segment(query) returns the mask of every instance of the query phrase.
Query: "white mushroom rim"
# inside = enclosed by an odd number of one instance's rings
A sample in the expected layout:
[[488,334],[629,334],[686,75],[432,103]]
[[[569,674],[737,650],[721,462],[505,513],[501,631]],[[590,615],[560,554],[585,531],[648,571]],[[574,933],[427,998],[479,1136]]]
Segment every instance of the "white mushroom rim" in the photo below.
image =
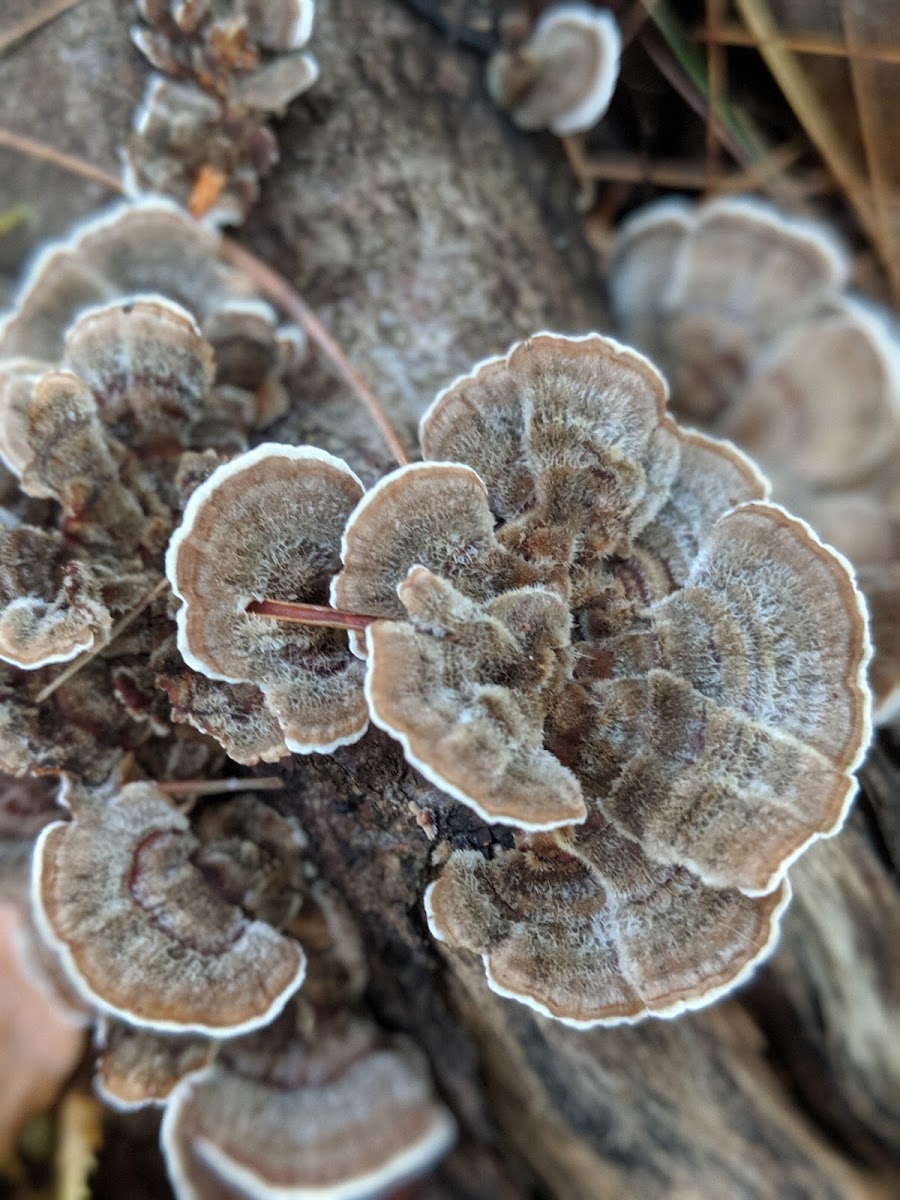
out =
[[[135,214],[146,214],[172,217],[191,229],[194,235],[207,242],[211,258],[217,256],[220,238],[216,232],[194,221],[186,211],[175,202],[159,195],[146,195],[133,199],[128,199],[107,209],[98,216],[93,216],[76,226],[62,239],[43,246],[32,260],[14,296],[12,306],[0,322],[0,343],[11,321],[17,317],[21,301],[26,298],[34,283],[57,255],[75,256],[79,253],[83,239],[114,227],[123,217]],[[97,284],[107,284],[111,303],[119,293],[114,284],[97,274]]]
[[97,993],[83,976],[68,945],[56,934],[44,907],[41,895],[41,883],[45,847],[48,839],[57,829],[70,827],[71,822],[57,821],[46,826],[36,841],[33,854],[30,887],[32,913],[38,933],[58,956],[65,973],[79,995],[100,1012],[116,1018],[133,1027],[177,1034],[196,1033],[215,1039],[229,1038],[264,1027],[277,1017],[293,994],[299,989],[305,979],[307,968],[306,957],[298,943],[299,959],[297,970],[280,993],[275,996],[266,1010],[240,1023],[229,1026],[213,1026],[199,1022],[184,1023],[168,1020],[150,1020],[111,1003]]
[[[320,1186],[276,1187],[248,1168],[239,1165],[205,1137],[196,1141],[197,1155],[225,1182],[244,1190],[248,1196],[277,1200],[367,1200],[424,1173],[451,1149],[457,1138],[457,1124],[446,1108],[438,1106],[432,1123],[424,1138],[394,1155],[376,1169],[351,1180]],[[177,1123],[185,1106],[189,1103],[194,1085],[207,1079],[214,1069],[215,1064],[182,1078],[170,1094],[160,1128],[160,1142],[172,1182],[179,1200],[200,1200],[200,1195],[193,1185],[178,1137]]]
[[622,50],[621,33],[612,12],[608,10],[598,10],[586,4],[563,4],[548,8],[537,22],[529,42],[533,48],[539,49],[540,37],[560,24],[569,24],[583,29],[586,36],[596,40],[600,48],[598,70],[586,95],[574,105],[551,122],[550,128],[553,133],[560,136],[570,135],[587,130],[604,114],[609,106],[619,75],[619,64]]
[[[229,683],[253,683],[260,686],[256,680],[217,673],[193,653],[187,642],[186,623],[190,599],[179,590],[177,583],[178,557],[182,544],[191,536],[196,519],[201,509],[224,481],[267,459],[278,457],[300,462],[317,461],[325,463],[354,481],[363,491],[363,484],[344,461],[311,445],[297,447],[276,443],[264,443],[259,446],[221,465],[192,494],[184,510],[181,524],[170,540],[165,557],[165,570],[174,594],[183,602],[176,617],[178,649],[187,666],[211,679]],[[233,608],[235,615],[242,614],[255,597],[249,596],[236,598]],[[346,743],[339,741],[333,748]]]
[[[393,726],[378,713],[372,695],[372,679],[375,668],[376,653],[370,628],[366,630],[367,667],[364,685],[366,700],[372,722],[397,740],[401,745],[407,762],[443,792],[471,809],[486,823],[509,826],[528,831],[539,832],[581,824],[586,820],[587,813],[579,819],[565,817],[555,821],[528,822],[518,815],[506,815],[486,811],[475,798],[449,781],[431,765],[417,757],[413,752],[409,735]],[[415,565],[411,570],[421,569]]]
[[[635,1025],[651,1017],[666,1020],[674,1019],[687,1012],[705,1008],[727,995],[744,983],[763,962],[771,956],[778,943],[783,915],[792,899],[792,890],[789,879],[785,878],[780,885],[783,890],[782,897],[771,913],[767,940],[753,957],[746,962],[733,978],[701,995],[677,1001],[667,1007],[654,1009],[647,1007],[635,1014],[583,1020],[569,1017],[562,1017],[526,993],[509,989],[497,982],[490,970],[490,952],[481,955],[487,981],[491,990],[502,997],[520,1002],[543,1016],[573,1028],[586,1029],[602,1026]],[[438,924],[431,902],[431,896],[438,881],[434,881],[427,888],[424,897],[425,913],[429,929],[436,940],[449,945]]]
[[[69,662],[98,645],[102,646],[106,643],[91,631],[87,631],[84,641],[73,643],[66,651],[52,652],[39,659],[26,662],[5,652],[0,647],[0,660],[25,671],[34,671],[49,665]],[[0,609],[0,617],[5,614],[13,614],[18,611],[32,609],[36,602],[43,608],[43,603],[36,595],[16,597]]]
[[[498,364],[508,364],[514,354],[519,348],[541,339],[547,338],[574,344],[596,341],[619,355],[630,357],[636,368],[645,370],[656,378],[662,393],[662,402],[659,406],[659,417],[669,416],[666,407],[669,396],[668,383],[658,367],[641,351],[608,335],[592,331],[584,334],[566,334],[543,329],[527,337],[512,343],[505,354],[490,356],[478,362],[468,371],[461,374],[439,392],[419,421],[419,440],[423,445],[429,422],[446,396],[458,387],[468,382],[475,382],[482,369]],[[725,439],[717,439],[744,458],[744,454]],[[425,463],[412,463],[411,467],[422,467],[433,460],[426,459]],[[693,432],[686,429],[682,432]]]
[[815,831],[789,854],[772,874],[764,886],[758,889],[743,888],[739,889],[745,895],[755,898],[770,894],[781,882],[786,881],[789,868],[816,841],[834,836],[839,833],[845,823],[856,794],[855,772],[865,759],[873,734],[873,706],[871,689],[868,684],[868,669],[874,653],[874,647],[871,639],[868,607],[864,596],[858,586],[854,567],[840,551],[824,542],[807,522],[772,501],[750,501],[735,507],[734,512],[752,508],[774,510],[799,528],[813,546],[831,555],[843,568],[850,584],[856,612],[862,624],[863,648],[854,678],[848,681],[861,700],[861,728],[857,751],[844,770],[847,780],[846,789],[836,821],[829,829]]

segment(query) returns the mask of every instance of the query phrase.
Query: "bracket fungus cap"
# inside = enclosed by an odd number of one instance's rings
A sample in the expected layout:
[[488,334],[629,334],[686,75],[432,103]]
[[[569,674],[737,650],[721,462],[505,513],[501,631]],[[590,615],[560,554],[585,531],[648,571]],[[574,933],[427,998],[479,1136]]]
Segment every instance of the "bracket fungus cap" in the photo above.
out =
[[604,847],[606,872],[588,866],[546,835],[539,835],[521,849],[501,852],[490,863],[477,851],[456,851],[440,876],[426,891],[424,904],[430,932],[441,942],[481,954],[490,989],[575,1028],[636,1023],[650,1016],[669,1019],[713,1003],[745,981],[776,946],[781,917],[792,895],[787,880],[768,896],[750,899],[737,890],[715,891],[682,868],[659,867],[644,856],[637,844],[619,835],[599,816],[591,820]]
[[586,4],[556,4],[545,10],[523,45],[514,50],[500,50],[488,61],[487,85],[492,98],[511,115],[514,122],[525,130],[549,129],[557,135],[575,134],[590,128],[607,110],[618,78],[622,39],[617,24],[610,10],[598,10]]
[[193,1035],[178,1036],[161,1034],[149,1029],[136,1029],[119,1022],[101,1019],[95,1041],[98,1051],[97,1065],[93,1083],[94,1090],[107,1106],[121,1112],[132,1112],[151,1106],[164,1105],[173,1089],[184,1076],[208,1066],[214,1057],[219,1043]]
[[74,228],[63,241],[48,245],[38,253],[18,290],[12,309],[0,323],[0,358],[29,357],[55,363],[62,357],[64,335],[81,310],[137,295],[158,295],[183,306],[201,321],[226,300],[255,298],[254,287],[244,275],[218,258],[219,239],[214,231],[193,219],[181,206],[160,196],[141,200],[121,202]]
[[203,1193],[195,1184],[197,1172],[256,1200],[367,1200],[424,1173],[451,1148],[457,1133],[451,1113],[435,1098],[423,1056],[404,1040],[387,1038],[366,1020],[347,1012],[317,1023],[307,1039],[295,1033],[286,1039],[277,1025],[254,1039],[227,1044],[211,1068],[185,1078],[172,1094],[162,1122],[161,1143],[179,1200],[197,1200]]
[[368,655],[365,689],[372,720],[401,742],[407,761],[442,790],[475,811],[483,820],[528,829],[550,829],[583,820],[587,812],[576,777],[543,746],[542,689],[558,687],[568,639],[570,619],[566,606],[554,593],[540,589],[513,590],[486,607],[476,605],[423,567],[415,565],[398,590],[411,621],[375,621],[366,631]]
[[368,714],[362,692],[362,665],[349,653],[344,632],[287,623],[247,611],[250,604],[268,599],[322,604],[327,601],[330,581],[339,566],[338,547],[346,519],[363,493],[362,485],[345,463],[318,449],[266,443],[218,467],[192,494],[166,554],[166,572],[175,593],[183,602],[178,614],[178,648],[188,666],[211,679],[230,683],[252,683],[261,688],[280,725],[288,749],[297,753],[327,752],[359,740],[368,725]]
[[154,784],[128,784],[111,799],[80,808],[72,822],[57,822],[45,828],[36,843],[32,874],[32,903],[40,933],[58,953],[77,990],[97,1008],[135,1026],[176,1033],[201,1033],[214,1038],[230,1037],[266,1024],[274,1018],[303,981],[307,962],[299,944],[260,921],[248,919],[240,908],[221,897],[207,884],[191,857],[198,846],[186,819]]

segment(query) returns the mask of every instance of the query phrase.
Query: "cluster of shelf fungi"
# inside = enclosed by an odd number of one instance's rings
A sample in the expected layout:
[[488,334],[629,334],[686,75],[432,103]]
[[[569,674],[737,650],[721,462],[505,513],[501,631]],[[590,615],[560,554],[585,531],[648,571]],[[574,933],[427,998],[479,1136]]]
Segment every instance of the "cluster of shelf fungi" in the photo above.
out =
[[[742,983],[773,950],[791,893],[788,868],[845,823],[873,723],[897,716],[896,450],[900,439],[900,360],[889,318],[846,292],[847,261],[826,230],[751,201],[654,205],[621,228],[609,284],[617,336],[536,334],[447,385],[421,419],[419,460],[364,483],[346,462],[320,448],[272,442],[265,432],[302,399],[306,342],[220,254],[217,234],[175,203],[137,198],[107,212],[43,253],[0,331],[0,449],[5,465],[0,564],[0,768],[14,781],[3,794],[5,887],[31,891],[33,970],[96,1030],[98,1093],[114,1108],[163,1107],[161,1142],[177,1196],[371,1195],[427,1170],[452,1147],[458,1127],[420,1049],[375,1021],[365,1002],[371,967],[349,899],[320,877],[317,840],[277,792],[262,790],[197,798],[190,786],[299,756],[337,756],[360,743],[401,756],[425,796],[414,832],[429,854],[429,884],[415,902],[437,943],[482,957],[489,988],[567,1026],[632,1024],[708,1006]],[[163,71],[216,78],[205,57],[178,55],[167,6],[143,6],[170,39],[140,46]],[[209,207],[193,187],[179,198],[214,219],[232,219],[224,167]],[[299,22],[265,42],[311,76]]]

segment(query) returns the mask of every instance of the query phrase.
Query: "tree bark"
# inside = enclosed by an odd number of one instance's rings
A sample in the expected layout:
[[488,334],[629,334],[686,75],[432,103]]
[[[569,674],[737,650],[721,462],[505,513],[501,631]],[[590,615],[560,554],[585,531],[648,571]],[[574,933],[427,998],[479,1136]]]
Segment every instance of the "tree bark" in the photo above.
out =
[[[813,849],[792,871],[796,895],[776,958],[738,998],[682,1019],[585,1032],[566,1029],[488,991],[479,961],[440,949],[427,934],[421,895],[451,848],[485,845],[491,832],[411,771],[391,739],[374,730],[361,743],[330,756],[293,760],[283,804],[305,824],[320,874],[342,891],[361,925],[373,969],[367,1001],[383,1024],[410,1033],[429,1055],[439,1087],[461,1123],[461,1147],[415,1195],[430,1198],[668,1198],[889,1196],[900,1189],[900,889],[887,847],[897,830],[896,766],[885,750],[873,783],[874,809],[860,812],[842,836]],[[417,418],[441,388],[478,360],[543,327],[575,332],[604,326],[601,280],[579,227],[564,158],[555,139],[515,135],[484,95],[481,58],[446,41],[398,0],[318,0],[313,46],[323,69],[320,83],[279,124],[281,160],[240,238],[297,284],[384,402],[412,452]],[[113,170],[147,71],[128,41],[131,3],[85,0],[0,60],[0,122]],[[293,411],[267,436],[314,443],[347,458],[368,483],[393,464],[356,402],[323,361],[316,359],[299,374]],[[26,233],[34,243],[97,209],[101,190],[1,152],[0,213],[25,199],[31,207]],[[122,1191],[120,1154],[102,1164],[96,1195],[151,1194]],[[0,261],[10,272],[25,248],[21,230]],[[31,8],[26,0],[4,5],[3,26]],[[117,1146],[130,1124],[116,1119]]]

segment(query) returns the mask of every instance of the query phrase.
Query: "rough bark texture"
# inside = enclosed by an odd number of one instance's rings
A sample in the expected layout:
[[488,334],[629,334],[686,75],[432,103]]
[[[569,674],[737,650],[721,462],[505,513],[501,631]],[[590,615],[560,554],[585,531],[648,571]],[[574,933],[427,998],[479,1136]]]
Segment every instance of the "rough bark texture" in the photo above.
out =
[[[890,1196],[900,1188],[900,1054],[900,895],[896,871],[897,774],[887,747],[871,771],[873,801],[840,838],[815,848],[793,873],[796,895],[779,953],[742,997],[682,1020],[583,1033],[568,1030],[488,991],[479,962],[442,952],[427,935],[420,897],[449,846],[479,846],[490,836],[485,828],[410,772],[391,740],[373,731],[357,747],[292,763],[284,804],[303,819],[323,876],[341,888],[363,927],[374,973],[368,1001],[384,1024],[409,1032],[429,1054],[440,1086],[464,1130],[460,1149],[415,1196],[493,1198],[809,1197]],[[478,359],[543,326],[575,331],[602,325],[601,293],[589,251],[581,240],[563,160],[553,140],[515,136],[485,99],[479,58],[449,45],[397,0],[319,0],[314,42],[323,78],[279,126],[283,158],[242,238],[297,283],[386,403],[412,448],[416,418],[439,388]],[[0,61],[0,123],[112,168],[146,73],[127,40],[131,3],[85,0]],[[389,464],[385,451],[351,397],[319,359],[301,374],[294,411],[272,433],[289,440],[310,440],[349,458],[368,481]],[[31,205],[27,236],[43,239],[97,208],[101,190],[1,151],[0,213],[23,199]],[[95,1188],[96,1196],[163,1194],[159,1174],[128,1191],[129,1156],[119,1150],[128,1137],[150,1154],[147,1123],[115,1120]],[[9,272],[24,248],[22,232],[0,249]],[[31,8],[28,0],[3,4],[3,26]],[[422,809],[431,814],[433,841],[422,830]]]

